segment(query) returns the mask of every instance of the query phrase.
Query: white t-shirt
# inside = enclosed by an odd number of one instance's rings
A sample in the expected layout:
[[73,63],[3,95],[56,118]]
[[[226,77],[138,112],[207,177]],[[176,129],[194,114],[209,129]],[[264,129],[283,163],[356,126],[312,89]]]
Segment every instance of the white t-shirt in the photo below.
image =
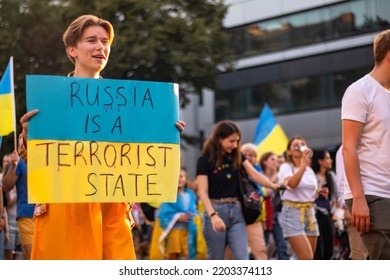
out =
[[352,193],[349,186],[347,181],[346,178],[343,159],[342,152],[342,146],[340,146],[336,153],[336,182],[339,187],[338,190],[338,201],[340,205],[345,205],[345,199],[352,199]]
[[[306,167],[305,173],[304,171],[302,178],[297,187],[291,190],[287,190],[283,192],[282,197],[281,195],[282,200],[286,200],[296,202],[314,202],[315,198],[316,191],[318,186],[317,178],[314,172],[310,167]],[[278,176],[279,178],[279,182],[283,182],[286,178],[291,176],[297,172],[298,168],[293,167],[292,163],[284,162],[280,167]]]
[[377,82],[374,78],[368,74],[349,86],[344,95],[342,102],[342,119],[354,120],[363,123],[363,127],[361,137],[358,143],[357,151],[360,163],[360,168],[362,184],[366,195],[373,195],[383,197],[390,198],[390,92]]

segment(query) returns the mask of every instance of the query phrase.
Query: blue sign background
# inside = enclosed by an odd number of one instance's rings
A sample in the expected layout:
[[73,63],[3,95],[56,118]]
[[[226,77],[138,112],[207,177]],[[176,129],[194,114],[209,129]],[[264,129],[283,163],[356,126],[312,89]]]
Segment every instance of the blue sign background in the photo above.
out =
[[39,113],[30,120],[29,125],[28,139],[45,139],[68,140],[120,142],[155,143],[166,143],[179,144],[180,140],[179,132],[175,125],[179,118],[178,97],[178,85],[173,83],[151,82],[128,80],[99,79],[57,76],[27,75],[26,80],[27,110],[39,109]]

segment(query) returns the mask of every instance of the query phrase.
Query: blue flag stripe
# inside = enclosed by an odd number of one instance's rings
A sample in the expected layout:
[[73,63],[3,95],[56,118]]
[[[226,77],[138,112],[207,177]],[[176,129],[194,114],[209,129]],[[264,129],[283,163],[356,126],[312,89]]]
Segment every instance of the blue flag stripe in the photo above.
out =
[[0,94],[11,94],[11,84],[10,69],[10,65],[9,63],[2,77],[0,84]]
[[257,126],[253,142],[256,146],[263,142],[275,127],[277,124],[277,122],[274,116],[267,103],[264,106],[259,118],[258,126]]

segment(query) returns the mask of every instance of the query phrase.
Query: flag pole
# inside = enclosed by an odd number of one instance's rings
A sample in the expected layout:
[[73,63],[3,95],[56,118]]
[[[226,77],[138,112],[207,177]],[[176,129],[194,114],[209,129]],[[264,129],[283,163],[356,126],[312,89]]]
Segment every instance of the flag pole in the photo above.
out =
[[16,120],[16,108],[15,103],[14,84],[14,73],[13,60],[13,56],[11,56],[10,59],[10,71],[11,87],[12,105],[13,113],[12,118],[13,122],[14,136],[14,150],[17,151],[17,139]]

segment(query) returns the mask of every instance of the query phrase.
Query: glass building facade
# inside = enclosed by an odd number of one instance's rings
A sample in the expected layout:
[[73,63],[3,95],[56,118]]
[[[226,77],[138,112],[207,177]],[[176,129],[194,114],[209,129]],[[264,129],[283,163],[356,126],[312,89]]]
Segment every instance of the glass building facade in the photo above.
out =
[[[352,48],[347,45],[342,49],[314,55],[305,56],[304,52],[299,58],[256,65],[220,75],[219,88],[215,94],[215,120],[229,119],[238,120],[257,118],[265,102],[269,104],[275,114],[285,114],[331,108],[340,107],[342,97],[347,86],[368,72],[373,67],[372,48],[372,42],[368,44]],[[328,43],[371,34],[385,29],[390,28],[390,0],[356,0],[354,1],[345,1],[330,5],[281,16],[230,28],[231,40],[231,45],[237,60],[297,49],[312,45]]]

